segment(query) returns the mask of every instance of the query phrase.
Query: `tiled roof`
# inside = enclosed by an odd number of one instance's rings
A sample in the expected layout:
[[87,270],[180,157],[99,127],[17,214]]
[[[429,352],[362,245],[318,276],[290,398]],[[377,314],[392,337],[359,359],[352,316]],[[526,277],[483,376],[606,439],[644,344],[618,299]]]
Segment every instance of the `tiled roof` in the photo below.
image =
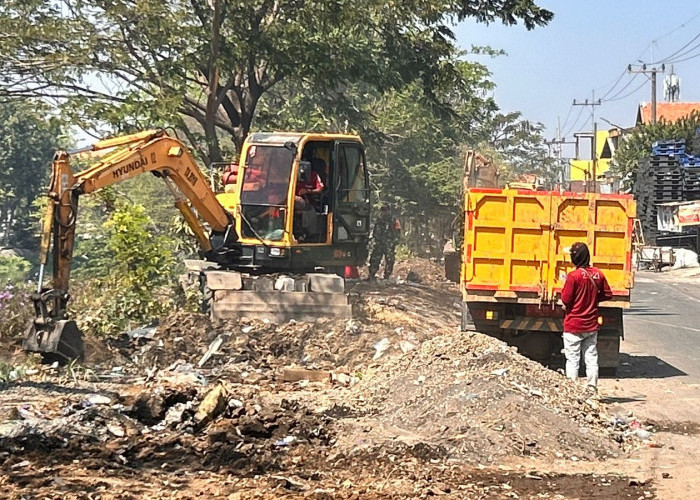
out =
[[[694,110],[700,112],[700,103],[668,102],[657,102],[657,121],[666,120],[664,121],[673,122],[691,114]],[[642,123],[646,124],[651,123],[651,103],[641,103],[639,106],[636,123],[638,124]]]

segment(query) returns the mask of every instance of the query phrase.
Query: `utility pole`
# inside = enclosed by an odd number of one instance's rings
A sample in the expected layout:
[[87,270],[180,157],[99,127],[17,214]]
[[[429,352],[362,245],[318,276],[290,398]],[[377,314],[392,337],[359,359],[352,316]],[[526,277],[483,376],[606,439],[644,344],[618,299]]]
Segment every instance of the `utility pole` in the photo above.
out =
[[565,179],[565,173],[562,155],[563,150],[562,146],[565,144],[576,144],[576,141],[566,141],[566,138],[561,137],[561,129],[559,116],[557,119],[557,126],[556,137],[550,141],[544,141],[548,148],[551,156],[553,146],[556,155],[561,177],[560,190],[564,190],[562,187],[567,179]]
[[[645,76],[650,74],[651,86],[651,123],[654,124],[657,122],[657,102],[656,79],[659,68],[655,67],[648,69],[647,68],[646,64],[642,64],[640,69],[633,70],[631,63],[628,67],[628,73],[640,73],[645,75]],[[663,63],[660,68],[661,73],[665,71],[665,66]]]
[[[597,132],[597,124],[595,121],[595,107],[601,105],[601,101],[599,98],[596,102],[594,95],[594,91],[592,91],[592,97],[591,102],[587,99],[583,102],[578,102],[574,100],[572,106],[591,106],[591,119],[593,128],[593,132],[591,148],[592,170],[593,192],[597,192]],[[589,191],[588,184],[587,186],[587,191]]]

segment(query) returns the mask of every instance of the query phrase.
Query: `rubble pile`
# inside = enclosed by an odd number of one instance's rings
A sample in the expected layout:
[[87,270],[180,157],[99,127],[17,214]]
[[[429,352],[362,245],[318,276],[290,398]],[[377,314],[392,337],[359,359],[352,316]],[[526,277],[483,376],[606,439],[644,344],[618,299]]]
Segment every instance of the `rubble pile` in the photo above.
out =
[[360,404],[371,416],[359,425],[372,427],[372,440],[397,439],[407,443],[422,442],[434,447],[446,456],[456,456],[481,463],[492,463],[506,456],[545,456],[592,460],[617,455],[620,451],[611,438],[610,420],[599,403],[586,397],[581,388],[564,377],[518,354],[515,349],[496,339],[477,333],[454,332],[427,341],[418,349],[400,358],[391,360],[365,377],[353,390]]
[[[203,315],[177,312],[163,319],[158,326],[141,328],[104,342],[92,341],[88,368],[70,367],[25,371],[23,377],[0,387],[0,483],[19,499],[27,491],[38,498],[72,497],[89,492],[93,498],[316,498],[371,499],[428,497],[476,498],[576,496],[583,488],[604,497],[638,498],[643,486],[630,486],[623,476],[537,472],[535,459],[589,460],[613,456],[621,450],[610,437],[611,427],[620,441],[645,437],[632,420],[610,419],[596,401],[590,400],[562,376],[526,359],[500,341],[482,335],[459,333],[459,296],[455,285],[445,282],[432,263],[417,260],[399,267],[398,280],[355,283],[350,289],[354,319],[277,323],[244,320],[215,323]],[[506,459],[522,460],[509,466]]]

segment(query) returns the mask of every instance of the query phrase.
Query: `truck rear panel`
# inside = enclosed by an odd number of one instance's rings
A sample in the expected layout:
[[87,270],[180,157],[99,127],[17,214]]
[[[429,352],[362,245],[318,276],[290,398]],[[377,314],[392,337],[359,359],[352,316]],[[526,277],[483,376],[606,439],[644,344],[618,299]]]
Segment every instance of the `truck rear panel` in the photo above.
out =
[[563,286],[564,278],[572,269],[567,250],[576,240],[586,242],[591,250],[592,264],[603,271],[613,291],[614,299],[606,304],[627,308],[633,281],[631,244],[636,205],[631,196],[505,189],[477,189],[469,189],[465,196],[465,235],[462,258],[461,283],[464,301],[470,298],[508,300],[524,303],[544,303],[556,301]]
[[567,273],[573,269],[567,249],[576,241],[586,242],[591,250],[591,263],[603,271],[614,294],[613,299],[602,304],[599,310],[600,331],[598,340],[599,364],[603,371],[614,372],[618,366],[620,339],[623,335],[622,308],[629,307],[633,276],[631,257],[633,224],[637,206],[631,196],[587,193],[550,192],[512,189],[490,189],[477,188],[466,191],[464,203],[465,230],[460,281],[463,298],[462,330],[473,329],[496,337],[516,346],[521,353],[543,362],[559,364],[561,356],[564,311],[557,303]]

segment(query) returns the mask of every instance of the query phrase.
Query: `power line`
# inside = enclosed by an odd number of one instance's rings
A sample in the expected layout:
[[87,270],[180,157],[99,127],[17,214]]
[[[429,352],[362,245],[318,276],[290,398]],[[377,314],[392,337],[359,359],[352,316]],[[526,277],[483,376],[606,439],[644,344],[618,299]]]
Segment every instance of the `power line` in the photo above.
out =
[[646,83],[647,82],[642,82],[640,85],[628,93],[620,97],[619,97],[612,99],[608,99],[604,102],[613,102],[622,100],[632,95],[642,88]]
[[580,119],[582,115],[584,109],[585,108],[581,107],[576,119],[570,128],[564,133],[561,135],[564,137],[568,136],[571,131],[574,130]]
[[671,63],[675,63],[682,62],[693,59],[700,56],[700,53],[698,53],[691,56],[685,58],[672,61],[671,62]]
[[[650,65],[654,65],[669,62],[674,57],[679,56],[684,54],[678,54],[680,53],[700,37],[700,33],[699,33],[694,37],[682,47],[672,54],[660,60],[655,62],[649,63]],[[688,50],[691,51],[699,46],[696,46]]]
[[[694,20],[699,17],[700,17],[700,11],[693,16],[689,19],[680,25],[661,36],[651,41],[653,42],[650,43],[654,43],[674,33],[680,29],[685,27]],[[645,51],[646,53],[646,48]]]
[[612,92],[622,79],[627,73],[628,72],[624,69],[613,85],[608,91],[607,93],[603,95],[600,99],[603,100]]
[[572,111],[573,109],[573,105],[571,105],[568,111],[564,121],[563,125],[560,126],[559,129],[560,130],[565,127],[568,122],[569,119]]
[[615,95],[608,99],[604,99],[605,102],[609,102],[617,100],[616,98],[630,86],[638,76],[638,74],[635,74],[627,83],[627,84],[618,91]]

